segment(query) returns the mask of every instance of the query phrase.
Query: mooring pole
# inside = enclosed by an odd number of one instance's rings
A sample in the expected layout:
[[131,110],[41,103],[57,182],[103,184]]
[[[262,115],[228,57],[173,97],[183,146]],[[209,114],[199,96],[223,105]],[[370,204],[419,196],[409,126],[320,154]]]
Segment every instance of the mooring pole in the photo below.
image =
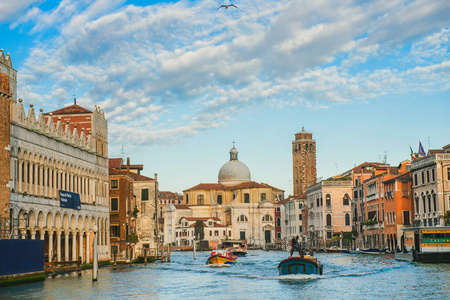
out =
[[147,265],[147,249],[144,249],[144,265]]
[[168,255],[167,253],[168,256],[167,261],[170,262],[171,253],[170,250],[170,244],[168,244],[167,247]]
[[116,269],[117,261],[117,253],[118,252],[114,251],[114,260],[113,269]]
[[194,260],[196,260],[196,244],[194,239],[193,241],[194,243],[193,248]]
[[97,281],[97,276],[98,270],[97,272],[98,266],[98,259],[97,240],[97,232],[98,228],[96,224],[95,224],[93,228],[94,233],[93,248],[93,266],[92,279],[93,281]]

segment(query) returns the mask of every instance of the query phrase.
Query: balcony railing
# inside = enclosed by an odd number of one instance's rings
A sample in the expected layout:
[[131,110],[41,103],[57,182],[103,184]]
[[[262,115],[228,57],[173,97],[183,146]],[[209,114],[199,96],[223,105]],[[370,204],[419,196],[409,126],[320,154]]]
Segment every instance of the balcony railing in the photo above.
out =
[[410,195],[410,191],[408,190],[402,190],[402,197],[409,197]]

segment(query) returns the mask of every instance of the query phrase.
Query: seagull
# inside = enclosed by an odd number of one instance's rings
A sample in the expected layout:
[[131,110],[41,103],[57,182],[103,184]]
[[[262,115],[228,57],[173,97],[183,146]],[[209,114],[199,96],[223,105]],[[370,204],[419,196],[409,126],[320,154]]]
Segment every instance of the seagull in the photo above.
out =
[[222,5],[216,10],[218,10],[223,7],[226,9],[229,9],[227,8],[231,6],[237,8],[238,8],[236,5],[232,4],[228,5]]

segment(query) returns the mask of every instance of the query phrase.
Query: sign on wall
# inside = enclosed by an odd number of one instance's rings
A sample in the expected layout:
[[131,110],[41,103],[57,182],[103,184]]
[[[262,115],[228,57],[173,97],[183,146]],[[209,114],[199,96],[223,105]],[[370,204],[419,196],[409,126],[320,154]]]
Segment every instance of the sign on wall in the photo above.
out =
[[59,190],[60,200],[60,207],[74,209],[81,210],[81,202],[79,194],[67,191]]

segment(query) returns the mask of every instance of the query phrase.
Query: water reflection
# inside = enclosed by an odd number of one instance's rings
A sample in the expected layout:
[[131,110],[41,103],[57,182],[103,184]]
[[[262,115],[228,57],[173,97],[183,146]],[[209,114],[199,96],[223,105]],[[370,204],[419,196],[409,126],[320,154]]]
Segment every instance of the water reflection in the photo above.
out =
[[450,293],[450,281],[448,275],[450,271],[450,264],[428,265],[395,261],[391,255],[374,256],[343,254],[330,254],[320,253],[316,255],[324,266],[324,275],[297,275],[279,276],[277,267],[279,262],[289,255],[285,252],[252,251],[245,257],[240,257],[236,265],[225,268],[212,268],[205,264],[208,252],[197,252],[197,259],[193,261],[193,254],[188,252],[172,253],[172,263],[153,263],[145,265],[119,265],[115,271],[111,266],[99,269],[98,282],[92,282],[91,270],[83,271],[82,277],[78,277],[76,273],[49,278],[44,282],[4,288],[0,288],[1,299],[72,299],[76,298],[91,299],[173,299],[182,297],[189,299],[207,299],[211,298],[228,299],[254,298],[271,299],[299,298],[306,299],[356,299],[374,299],[439,298]]

